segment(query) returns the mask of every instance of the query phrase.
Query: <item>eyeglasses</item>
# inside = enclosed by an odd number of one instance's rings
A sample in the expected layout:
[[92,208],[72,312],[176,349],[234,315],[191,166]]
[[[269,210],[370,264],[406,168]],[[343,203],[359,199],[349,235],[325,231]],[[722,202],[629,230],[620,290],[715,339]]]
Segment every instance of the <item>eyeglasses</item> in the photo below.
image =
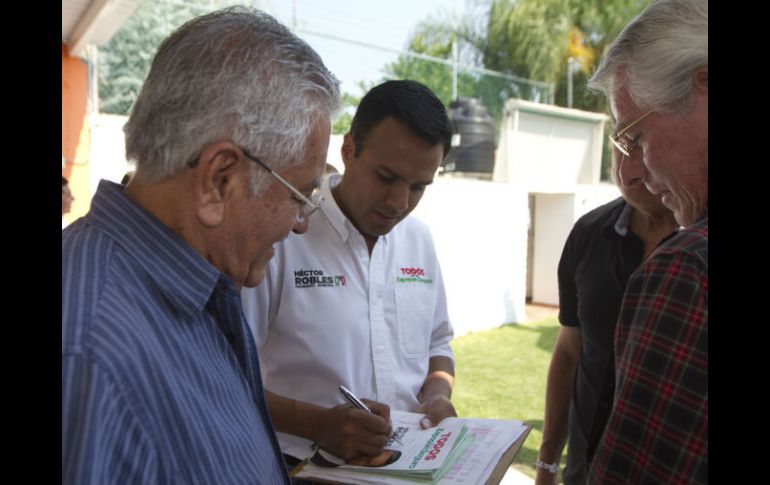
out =
[[289,189],[292,193],[302,204],[296,217],[297,223],[302,223],[308,219],[320,206],[324,199],[319,190],[315,187],[309,198],[303,194],[297,189],[260,160],[248,153],[245,149],[241,148],[242,151],[247,158],[261,166],[269,172],[282,183],[285,187]]
[[637,145],[632,145],[628,143],[621,142],[620,139],[624,136],[626,132],[640,122],[655,110],[649,110],[637,119],[621,130],[609,135],[609,139],[622,154],[629,157]]

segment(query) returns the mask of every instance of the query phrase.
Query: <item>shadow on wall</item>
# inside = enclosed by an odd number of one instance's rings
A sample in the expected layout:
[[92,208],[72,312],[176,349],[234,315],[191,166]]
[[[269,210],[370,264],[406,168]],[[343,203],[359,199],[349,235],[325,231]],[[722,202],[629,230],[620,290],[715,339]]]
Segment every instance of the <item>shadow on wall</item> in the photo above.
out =
[[505,316],[510,316],[511,322],[518,322],[523,321],[527,317],[517,314],[516,310],[518,305],[516,305],[512,292],[510,288],[506,288],[503,295],[503,305],[505,312]]

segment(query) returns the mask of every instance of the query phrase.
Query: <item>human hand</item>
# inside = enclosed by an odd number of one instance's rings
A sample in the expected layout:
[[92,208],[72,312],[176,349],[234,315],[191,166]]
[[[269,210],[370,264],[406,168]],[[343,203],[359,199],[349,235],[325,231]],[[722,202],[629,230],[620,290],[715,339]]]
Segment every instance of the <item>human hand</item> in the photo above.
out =
[[457,414],[449,398],[442,394],[434,394],[418,407],[418,412],[427,415],[421,419],[420,424],[423,429],[429,428],[436,425],[442,420],[447,417],[456,417]]
[[535,481],[535,485],[558,485],[558,474],[551,473],[546,470],[538,468],[537,471]]
[[389,414],[389,406],[372,400],[361,399],[370,408],[373,414],[344,404],[328,409],[322,413],[316,424],[317,429],[315,442],[322,448],[340,458],[347,460],[357,457],[364,456],[370,457],[379,455],[389,440],[392,433]]
[[387,449],[378,455],[373,457],[367,456],[360,456],[346,462],[347,464],[368,467],[381,467],[392,463],[402,456],[400,451],[390,450]]

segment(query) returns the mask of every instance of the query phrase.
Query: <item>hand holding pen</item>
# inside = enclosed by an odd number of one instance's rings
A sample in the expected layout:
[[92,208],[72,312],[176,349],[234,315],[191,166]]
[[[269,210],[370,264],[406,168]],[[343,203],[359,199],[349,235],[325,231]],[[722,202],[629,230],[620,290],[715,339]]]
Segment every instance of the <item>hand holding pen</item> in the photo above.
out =
[[[374,414],[370,408],[353,394],[353,393],[346,388],[340,384],[339,389],[344,397],[350,404],[356,408],[364,411],[370,414]],[[404,443],[399,439],[397,435],[393,434],[391,437],[391,440],[395,441],[402,445]]]
[[345,404],[323,409],[320,415],[308,416],[312,421],[312,434],[307,437],[328,452],[345,460],[368,456],[372,457],[381,454],[393,435],[393,431],[390,421],[390,409],[388,405],[371,400],[359,401],[371,411],[371,413],[350,405],[346,399]]

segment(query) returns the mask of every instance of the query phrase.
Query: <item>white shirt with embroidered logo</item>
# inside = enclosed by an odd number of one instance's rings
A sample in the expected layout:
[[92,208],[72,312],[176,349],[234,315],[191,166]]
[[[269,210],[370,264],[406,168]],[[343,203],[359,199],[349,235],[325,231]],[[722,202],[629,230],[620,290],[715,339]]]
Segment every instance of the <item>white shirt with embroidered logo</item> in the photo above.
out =
[[[430,358],[436,356],[454,357],[449,344],[454,334],[448,318],[445,290],[432,238],[426,225],[410,215],[385,235],[378,238],[370,258],[364,238],[340,210],[330,191],[342,177],[335,174],[327,177],[321,189],[325,199],[305,235],[290,234],[286,240],[277,244],[264,281],[256,288],[247,288],[242,291],[243,307],[257,344],[265,389],[282,396],[329,407],[345,403],[337,387],[344,385],[360,398],[367,398],[388,404],[392,409],[415,411],[419,404],[417,397],[427,375]],[[281,447],[310,445],[310,441],[278,432]]]

